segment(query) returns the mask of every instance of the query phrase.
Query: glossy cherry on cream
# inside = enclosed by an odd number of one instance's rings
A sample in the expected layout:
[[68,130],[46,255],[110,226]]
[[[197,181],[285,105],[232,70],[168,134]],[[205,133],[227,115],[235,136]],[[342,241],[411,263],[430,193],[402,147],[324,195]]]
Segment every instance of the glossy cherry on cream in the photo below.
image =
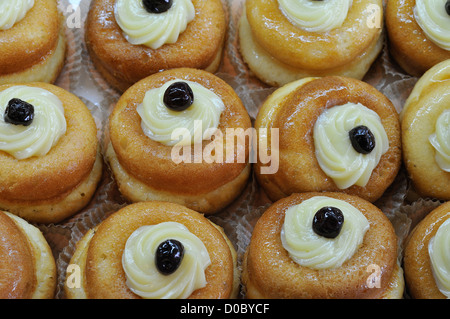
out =
[[344,221],[344,216],[341,210],[335,207],[326,206],[322,208],[315,213],[312,226],[315,233],[321,236],[328,238],[336,238],[339,234],[343,225]]
[[180,265],[184,255],[184,248],[183,244],[179,241],[174,239],[168,239],[160,244],[157,249],[155,256],[155,261],[158,271],[164,275],[169,275],[173,273],[177,270]]
[[365,126],[361,125],[352,129],[349,133],[349,137],[353,147],[357,152],[364,154],[369,154],[375,147],[375,138],[372,132]]
[[174,111],[184,111],[192,105],[194,101],[194,95],[192,90],[189,85],[185,82],[180,81],[171,84],[167,89],[164,94],[163,101],[167,108]]
[[172,6],[173,2],[172,0],[143,0],[143,5],[147,12],[152,13],[158,14],[161,13],[168,11]]
[[5,122],[16,125],[20,125],[29,126],[32,122],[34,118],[34,106],[18,98],[14,98],[9,101],[8,105],[5,110],[4,119]]

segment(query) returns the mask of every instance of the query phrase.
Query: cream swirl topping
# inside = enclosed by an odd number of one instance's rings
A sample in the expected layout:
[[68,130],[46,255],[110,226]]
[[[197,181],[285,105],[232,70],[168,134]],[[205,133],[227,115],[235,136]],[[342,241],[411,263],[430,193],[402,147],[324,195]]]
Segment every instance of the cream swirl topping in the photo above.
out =
[[24,18],[27,13],[34,5],[34,0],[2,0],[0,3],[0,30],[5,30],[9,29],[14,26],[14,24],[18,22]]
[[431,136],[430,134],[429,140],[436,152],[435,158],[436,162],[441,169],[447,172],[450,172],[450,109],[446,110],[439,116],[435,126],[435,131]]
[[[336,106],[326,110],[320,115],[314,126],[314,130],[313,134],[314,138],[315,152],[319,165],[326,175],[330,177],[340,189],[345,189],[353,185],[364,187],[369,180],[373,170],[378,164],[382,155],[387,152],[389,145],[387,134],[377,113],[360,104],[348,103],[347,104]],[[349,131],[360,125],[368,127],[373,134],[375,139],[375,148],[368,154],[364,154],[357,152],[353,147],[349,135]]]
[[[8,153],[19,159],[25,159],[34,156],[42,156],[46,155],[65,133],[67,124],[64,115],[64,109],[61,100],[54,94],[44,89],[35,87],[21,85],[9,87],[0,93],[0,150]],[[33,105],[34,107],[34,118],[32,123],[28,126],[10,124],[4,121],[5,110],[9,102],[12,98],[18,98]]]
[[191,0],[173,0],[173,4],[171,8],[165,12],[156,14],[147,12],[143,4],[143,0],[117,0],[115,8],[115,17],[118,24],[124,33],[125,38],[132,44],[137,45],[144,45],[156,49],[167,43],[175,43],[178,39],[179,35],[184,32],[189,22],[193,20],[195,16],[195,9]]
[[285,16],[296,26],[310,32],[324,32],[329,31],[341,26],[346,19],[348,12],[352,5],[352,0],[330,0],[322,1],[300,0],[278,0],[280,9]]
[[[369,224],[365,216],[356,208],[347,202],[325,196],[315,196],[287,209],[284,222],[281,233],[281,239],[283,247],[287,250],[291,258],[300,265],[314,269],[331,269],[340,267],[343,263],[351,258],[363,241],[365,233],[369,228]],[[335,207],[341,210],[344,216],[344,222],[341,230],[338,236],[334,238],[326,238],[315,233],[312,226],[315,213],[322,208],[328,206]]]
[[[205,271],[211,262],[207,249],[201,240],[187,229],[184,225],[176,222],[164,222],[156,225],[143,226],[134,231],[128,239],[122,257],[122,265],[127,278],[126,283],[131,290],[136,294],[144,298],[151,299],[183,299],[188,297],[196,290],[205,286],[207,283],[205,275]],[[184,255],[180,265],[176,271],[169,275],[164,275],[159,272],[155,263],[155,256],[157,248],[159,244],[169,239],[175,239],[182,243],[184,247]]]
[[414,9],[414,15],[417,22],[426,35],[433,43],[446,50],[450,50],[450,16],[446,11],[446,4],[447,0],[416,0],[416,5]]
[[[181,146],[188,145],[210,139],[219,125],[220,121],[220,117],[225,108],[222,99],[213,92],[200,84],[190,81],[176,79],[165,83],[163,86],[147,91],[142,103],[138,105],[137,111],[141,118],[141,126],[144,133],[151,139],[168,146],[172,146],[176,144]],[[165,92],[170,85],[179,81],[186,82],[192,89],[194,96],[194,102],[189,108],[183,111],[175,111],[168,109],[165,105],[163,100]],[[185,134],[181,140],[175,133],[180,129],[184,129],[189,131],[190,140]]]
[[444,294],[448,298],[450,298],[450,219],[447,219],[444,223],[440,225],[434,237],[430,239],[428,247],[428,252],[430,257],[432,268],[433,275],[435,279],[437,285],[442,294]]

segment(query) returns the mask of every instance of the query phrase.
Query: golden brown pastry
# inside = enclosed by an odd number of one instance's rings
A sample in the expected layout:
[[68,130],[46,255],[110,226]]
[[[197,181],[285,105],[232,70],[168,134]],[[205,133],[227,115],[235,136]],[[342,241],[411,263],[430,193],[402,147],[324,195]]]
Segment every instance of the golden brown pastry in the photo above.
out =
[[[214,213],[228,205],[241,193],[247,182],[250,171],[248,144],[228,141],[235,129],[245,131],[251,127],[250,118],[240,99],[228,84],[214,75],[205,71],[185,68],[164,71],[145,78],[134,85],[122,95],[112,112],[109,123],[110,144],[105,154],[122,194],[131,202],[154,200],[175,202],[205,214]],[[176,105],[166,104],[163,99],[166,95],[182,102],[186,96],[187,109],[177,109]],[[177,92],[181,92],[181,98],[177,97]],[[191,89],[193,96],[188,94]]]
[[97,69],[110,84],[120,91],[124,91],[131,85],[147,76],[160,71],[172,68],[189,67],[215,72],[220,65],[226,30],[226,20],[222,2],[218,0],[182,0],[166,1],[172,5],[159,7],[156,3],[161,1],[123,0],[94,0],[91,6],[86,23],[86,44],[93,62]]
[[131,204],[114,213],[96,227],[88,232],[77,244],[78,245],[70,263],[80,267],[81,281],[80,287],[71,286],[70,279],[66,280],[65,289],[67,297],[76,299],[89,298],[137,299],[141,298],[158,299],[175,299],[180,298],[203,299],[219,299],[236,298],[240,281],[236,266],[236,253],[232,245],[221,228],[210,221],[201,214],[177,204],[153,201]]
[[269,85],[280,86],[305,77],[337,75],[362,79],[380,52],[383,46],[383,9],[381,0],[344,0],[318,1],[302,0],[298,1],[280,0],[246,0],[239,26],[240,50],[250,70],[261,80]]
[[435,209],[416,225],[410,234],[405,245],[404,258],[404,262],[405,278],[408,291],[412,298],[421,299],[442,299],[450,297],[450,256],[448,247],[450,230],[450,202],[446,202]]
[[[258,137],[259,149],[268,147],[268,152],[272,152],[272,161],[266,165],[259,157],[254,166],[255,176],[270,198],[274,201],[291,194],[312,191],[339,191],[359,196],[372,202],[378,199],[393,181],[399,170],[401,163],[400,125],[397,112],[389,99],[369,84],[352,78],[336,77],[307,78],[290,83],[278,89],[269,96],[260,109],[255,122],[255,126]],[[269,173],[265,172],[270,167]]]
[[423,75],[416,84],[402,109],[401,115],[403,159],[410,178],[416,191],[422,196],[436,198],[443,200],[450,200],[450,59],[434,66]]
[[386,24],[389,40],[389,50],[396,61],[408,74],[415,76],[420,76],[434,65],[445,60],[450,59],[450,5],[447,0],[389,0],[386,6]]
[[376,206],[358,197],[340,193],[321,192],[313,193],[294,194],[275,203],[265,211],[255,226],[250,242],[244,257],[242,278],[247,298],[296,299],[329,299],[402,298],[404,287],[403,272],[397,261],[397,238],[391,223]]
[[9,84],[0,86],[0,168],[0,207],[29,221],[39,223],[54,223],[65,219],[81,209],[89,202],[95,191],[102,174],[102,160],[99,150],[96,125],[94,119],[86,105],[77,97],[71,93],[52,84],[34,82],[22,84]]
[[0,211],[0,234],[2,239],[0,245],[0,299],[49,299],[53,298],[56,286],[56,268],[55,261],[48,243],[39,229],[17,216],[6,212]]
[[58,76],[64,64],[66,49],[66,40],[63,16],[58,9],[58,4],[56,0],[5,0],[0,2],[0,84],[26,82],[42,82],[53,83]]

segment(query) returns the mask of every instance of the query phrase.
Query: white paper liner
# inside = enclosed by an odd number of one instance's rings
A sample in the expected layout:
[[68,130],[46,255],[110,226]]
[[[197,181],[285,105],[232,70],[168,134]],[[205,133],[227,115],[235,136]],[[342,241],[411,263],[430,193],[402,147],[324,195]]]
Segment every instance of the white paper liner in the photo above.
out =
[[[61,0],[60,7],[67,19],[74,19],[74,14],[80,14],[80,28],[68,28],[66,31],[68,42],[67,62],[56,84],[70,91],[81,98],[92,112],[98,127],[98,134],[102,147],[107,139],[106,132],[108,115],[121,94],[111,88],[95,69],[88,55],[84,41],[84,24],[91,0]],[[56,298],[64,298],[63,285],[65,278],[65,270],[75,249],[75,245],[85,232],[99,223],[112,213],[127,204],[120,194],[107,166],[105,164],[104,177],[92,201],[86,208],[68,220],[55,225],[36,225],[42,230],[52,249],[57,263],[58,279]],[[242,100],[250,116],[254,120],[263,101],[275,88],[269,87],[253,77],[239,54],[237,28],[244,0],[223,0],[229,15],[229,24],[227,44],[222,65],[217,75],[231,85]],[[250,241],[253,228],[258,219],[265,210],[271,204],[255,180],[251,178],[243,194],[232,204],[221,212],[209,218],[223,228],[236,248],[240,267],[243,255]],[[414,224],[435,206],[440,202],[418,198],[413,195],[403,168],[395,182],[375,204],[386,214],[393,224],[399,239],[399,244],[403,241]],[[385,46],[384,50],[364,79],[385,94],[393,103],[399,112],[405,100],[418,79],[404,74],[391,59]],[[70,4],[78,13],[68,10]]]

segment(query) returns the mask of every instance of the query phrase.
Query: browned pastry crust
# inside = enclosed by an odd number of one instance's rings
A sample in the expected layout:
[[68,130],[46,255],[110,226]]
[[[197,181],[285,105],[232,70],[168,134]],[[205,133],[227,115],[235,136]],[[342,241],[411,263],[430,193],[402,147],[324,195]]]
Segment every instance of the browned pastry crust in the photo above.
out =
[[[9,83],[12,77],[16,82],[23,81],[45,81],[51,83],[56,80],[64,64],[66,42],[64,32],[63,15],[59,12],[56,0],[35,0],[35,4],[23,19],[15,24],[12,28],[0,31],[0,83]],[[38,74],[39,71],[49,73],[47,74]]]
[[420,76],[426,71],[436,64],[445,60],[450,59],[450,52],[441,48],[428,39],[424,32],[416,21],[413,12],[415,5],[415,0],[388,0],[386,7],[386,24],[389,40],[389,49],[392,55],[400,66],[411,75],[416,76]]
[[[292,24],[279,8],[278,1],[274,0],[246,0],[246,7],[247,16],[254,35],[263,48],[275,57],[286,64],[305,69],[330,69],[343,65],[356,58],[380,36],[380,29],[369,27],[361,15],[370,3],[381,5],[380,1],[355,0],[342,27],[336,29],[326,33],[317,33],[305,31]],[[343,39],[351,38],[353,44],[345,47],[341,47]],[[359,32],[354,32],[357,27]]]
[[58,222],[70,216],[86,205],[94,193],[102,173],[102,159],[98,152],[97,128],[94,120],[89,110],[81,100],[70,92],[51,84],[33,82],[33,83],[1,85],[0,92],[14,85],[23,85],[37,87],[47,90],[54,94],[62,101],[67,125],[66,133],[60,139],[56,145],[44,156],[18,160],[6,152],[0,151],[0,200],[0,207],[33,222],[42,223]]
[[[28,224],[24,221],[19,221],[12,218],[5,212],[0,211],[0,233],[2,239],[0,243],[0,299],[30,299],[32,298],[45,299],[53,297],[56,285],[56,268],[52,253],[47,243],[39,230]],[[34,233],[29,232],[29,228],[33,228]]]
[[404,257],[403,261],[404,265],[406,285],[412,298],[421,299],[445,299],[446,297],[441,293],[436,284],[432,271],[431,261],[428,252],[428,246],[430,239],[434,237],[440,225],[450,218],[450,202],[446,202],[435,209],[431,212],[418,224],[414,228],[409,235],[405,246]]
[[[198,289],[191,294],[190,299],[222,299],[233,298],[237,296],[239,283],[236,265],[236,254],[232,245],[222,230],[202,215],[183,206],[171,203],[154,201],[137,203],[125,207],[110,216],[95,229],[95,233],[88,234],[88,241],[77,244],[77,250],[71,262],[79,265],[83,276],[81,288],[84,298],[140,299],[140,297],[132,292],[126,284],[125,272],[122,267],[122,254],[128,237],[138,228],[145,225],[153,225],[163,222],[178,222],[185,226],[202,241],[207,249],[211,259],[211,265],[207,268],[205,273],[207,284],[204,288]],[[76,298],[80,297],[80,292],[65,285],[65,290],[68,298]]]
[[115,19],[114,12],[114,6],[115,0],[93,0],[86,22],[86,44],[93,62],[97,69],[111,85],[120,91],[124,91],[133,84],[147,76],[165,69],[184,67],[203,69],[214,72],[218,69],[226,32],[226,19],[221,0],[193,0],[195,11],[195,19],[189,23],[186,29],[174,44],[166,44],[155,50],[142,45],[132,45],[125,38]]
[[[122,95],[111,114],[109,125],[110,139],[114,153],[123,170],[132,178],[140,182],[150,189],[175,201],[184,196],[188,199],[181,204],[203,213],[213,213],[226,206],[241,193],[249,175],[249,150],[247,146],[243,152],[245,161],[241,163],[236,153],[232,163],[218,162],[184,163],[176,164],[171,157],[172,147],[155,141],[145,135],[141,127],[141,120],[136,108],[142,101],[147,90],[159,87],[168,81],[178,78],[196,82],[211,90],[223,100],[225,108],[221,116],[218,128],[225,138],[227,128],[233,128],[246,130],[251,127],[250,119],[246,110],[238,96],[228,84],[214,75],[205,71],[186,68],[169,70],[152,75],[140,81],[134,85]],[[130,190],[128,196],[123,188],[122,193],[132,201],[137,201],[141,200]],[[211,142],[203,141],[203,148]],[[118,179],[119,186],[125,181]],[[226,140],[224,139],[224,155],[226,147]],[[194,147],[190,148],[194,155]],[[107,156],[111,164],[111,156]],[[120,176],[115,173],[116,179]],[[206,198],[206,203],[201,199]]]
[[[313,76],[327,76],[336,75],[362,79],[382,50],[384,38],[383,27],[383,13],[381,0],[354,0],[342,25],[326,32],[310,32],[294,24],[283,12],[276,0],[246,0],[239,26],[240,51],[244,60],[253,74],[266,84],[274,86],[281,86],[298,79]],[[380,25],[374,27],[369,21],[373,20],[373,7],[378,8]]]
[[[279,128],[279,170],[273,174],[261,174],[261,168],[265,165],[258,161],[254,166],[256,177],[270,198],[274,201],[294,193],[314,191],[337,191],[359,196],[369,201],[373,202],[379,198],[396,177],[401,165],[401,153],[400,126],[398,114],[391,102],[381,93],[373,87],[366,83],[355,79],[340,77],[323,77],[325,78],[309,79],[306,83],[288,92],[274,110],[270,97],[261,108],[255,122],[255,127],[258,133],[261,128],[267,127],[270,141],[270,128]],[[322,171],[316,158],[313,135],[313,127],[321,113],[326,109],[338,105],[342,105],[349,102],[359,103],[376,112],[380,118],[389,140],[389,149],[381,158],[365,187],[354,185],[345,189],[339,189],[332,180]]]
[[435,133],[436,123],[440,115],[447,110],[450,110],[450,59],[435,65],[420,78],[412,90],[410,95],[406,101],[400,114],[401,121],[402,143],[403,161],[415,191],[423,197],[427,197],[436,198],[442,200],[450,200],[450,172],[443,171],[436,161],[436,151],[429,140],[430,135]]
[[[403,287],[401,271],[397,264],[397,239],[391,223],[381,211],[372,204],[358,197],[340,193],[326,193],[312,193],[294,194],[275,203],[268,208],[258,221],[253,231],[251,241],[247,249],[243,263],[242,281],[248,298],[294,299],[359,298],[384,298],[389,295],[399,299],[402,295]],[[364,240],[353,256],[339,268],[317,270],[302,266],[294,262],[282,245],[280,235],[281,229],[284,222],[285,211],[290,207],[314,196],[326,196],[346,201],[361,211],[370,223],[370,227],[364,236]],[[381,268],[381,288],[369,288],[367,282],[370,273],[366,268],[373,263]]]
[[[30,247],[23,234],[12,220],[5,214],[0,212],[0,228],[2,236],[2,245],[0,245],[0,256],[2,256],[1,278],[0,295],[2,299],[9,298],[18,298],[22,297],[27,298],[31,297],[31,292],[34,288],[36,284],[33,271],[34,265],[33,266],[32,253]],[[9,254],[15,258],[8,258]],[[15,286],[17,289],[10,289]]]

